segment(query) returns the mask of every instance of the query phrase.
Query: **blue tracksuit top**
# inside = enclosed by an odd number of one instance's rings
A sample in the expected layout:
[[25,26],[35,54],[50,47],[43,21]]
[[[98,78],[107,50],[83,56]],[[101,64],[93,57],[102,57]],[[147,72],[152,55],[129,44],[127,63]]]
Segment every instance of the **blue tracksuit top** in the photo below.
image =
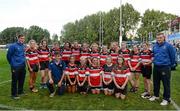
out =
[[174,66],[175,62],[175,54],[176,52],[173,46],[167,42],[162,42],[164,43],[160,44],[156,42],[156,43],[153,47],[153,51],[154,57],[153,61],[154,65],[165,66],[163,65],[168,66],[172,66],[170,67]]
[[53,81],[54,79],[55,84],[56,84],[61,80],[63,73],[64,69],[65,71],[66,65],[64,61],[60,61],[59,65],[58,63],[57,65],[54,59],[53,61],[50,62],[49,67],[49,71],[50,69],[52,76]]
[[17,42],[11,45],[10,46],[7,53],[7,59],[12,68],[23,67],[25,67],[25,46],[21,43]]

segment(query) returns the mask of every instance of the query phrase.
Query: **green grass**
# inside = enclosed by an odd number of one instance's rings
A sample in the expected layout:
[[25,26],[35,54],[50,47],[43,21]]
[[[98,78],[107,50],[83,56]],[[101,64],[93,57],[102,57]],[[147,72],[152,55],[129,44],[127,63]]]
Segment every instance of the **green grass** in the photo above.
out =
[[[20,100],[12,100],[10,97],[10,82],[0,85],[0,104],[1,104],[18,108],[33,109],[55,109],[53,110],[60,109],[73,109],[80,110],[84,109],[91,110],[131,110],[131,109],[138,110],[173,110],[175,109],[173,105],[171,104],[167,106],[161,106],[159,105],[161,101],[161,100],[155,102],[151,102],[147,100],[140,97],[140,95],[143,91],[143,83],[142,78],[141,76],[140,88],[138,92],[136,94],[132,93],[128,93],[127,96],[126,100],[121,100],[117,99],[113,96],[106,96],[102,94],[98,95],[94,95],[90,94],[86,95],[81,95],[77,93],[75,94],[71,94],[65,93],[65,95],[61,96],[56,95],[54,98],[49,98],[49,94],[47,89],[43,90],[39,88],[39,92],[35,94],[30,92],[28,88],[28,77],[29,73],[27,71],[27,75],[25,85],[25,90],[28,95],[27,96],[23,96]],[[172,98],[180,107],[180,94],[179,96],[180,88],[179,86],[180,82],[180,67],[178,67],[176,71],[172,72],[172,79],[171,84]],[[0,49],[0,82],[6,81],[10,79],[11,79],[10,68],[6,60],[6,51],[1,51]],[[38,75],[38,81],[40,80],[40,75]],[[38,83],[37,81],[37,86],[39,86],[39,81]],[[2,109],[6,109],[4,108],[0,108],[0,110]]]

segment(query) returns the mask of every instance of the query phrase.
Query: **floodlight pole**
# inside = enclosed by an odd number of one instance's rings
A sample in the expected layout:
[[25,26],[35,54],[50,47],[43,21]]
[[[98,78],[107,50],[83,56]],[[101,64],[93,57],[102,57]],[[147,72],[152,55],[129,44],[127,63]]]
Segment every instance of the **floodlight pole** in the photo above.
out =
[[119,39],[119,45],[121,48],[122,38],[122,0],[120,0],[120,21],[119,32],[120,30]]

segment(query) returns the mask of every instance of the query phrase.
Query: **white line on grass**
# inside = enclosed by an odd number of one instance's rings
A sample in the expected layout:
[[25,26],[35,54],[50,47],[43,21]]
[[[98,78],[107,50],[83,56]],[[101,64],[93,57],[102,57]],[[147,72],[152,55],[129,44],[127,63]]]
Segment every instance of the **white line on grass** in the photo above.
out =
[[176,109],[176,110],[180,111],[180,107],[175,103],[176,102],[171,99],[171,102]]
[[6,81],[0,82],[0,86],[4,85],[4,84],[12,81],[13,80],[8,80]]
[[[176,110],[180,111],[180,107],[176,104],[174,100],[173,101],[171,97],[170,101],[171,99],[171,102],[175,108]],[[160,89],[160,94],[163,95],[162,91]]]
[[28,110],[24,108],[22,108],[14,107],[1,104],[0,103],[0,108],[7,110]]

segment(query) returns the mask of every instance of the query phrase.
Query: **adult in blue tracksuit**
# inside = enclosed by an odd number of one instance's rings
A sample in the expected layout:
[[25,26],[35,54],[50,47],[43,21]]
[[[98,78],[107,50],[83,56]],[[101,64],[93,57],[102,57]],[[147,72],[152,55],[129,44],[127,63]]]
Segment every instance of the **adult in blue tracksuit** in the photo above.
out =
[[18,36],[18,40],[17,42],[12,44],[9,48],[7,54],[7,59],[11,67],[12,76],[11,89],[11,95],[13,99],[19,99],[20,97],[18,95],[24,94],[23,89],[25,78],[26,73],[25,66],[26,66],[25,63],[25,49],[24,44],[23,44],[25,40],[25,36],[24,35],[20,35]]
[[162,105],[168,105],[169,102],[170,104],[170,86],[171,70],[171,66],[172,68],[175,64],[175,54],[176,52],[173,46],[172,45],[165,41],[165,35],[162,33],[158,33],[156,37],[156,41],[157,41],[153,48],[154,57],[153,61],[154,65],[153,74],[153,84],[154,88],[153,90],[154,94],[155,95],[150,98],[150,101],[155,101],[153,100],[159,99],[160,82],[162,81],[164,89],[163,97],[163,101],[159,104]]

